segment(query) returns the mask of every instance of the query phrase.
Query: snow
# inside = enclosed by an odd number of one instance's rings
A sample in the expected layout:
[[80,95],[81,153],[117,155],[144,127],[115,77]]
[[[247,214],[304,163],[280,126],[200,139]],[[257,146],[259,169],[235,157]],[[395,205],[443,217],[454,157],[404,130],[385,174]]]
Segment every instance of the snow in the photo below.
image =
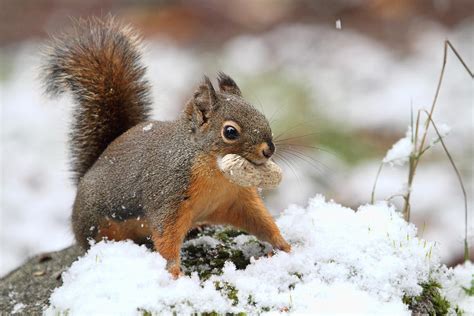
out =
[[[261,254],[262,250],[260,246],[256,241],[256,239],[254,236],[244,235],[239,235],[232,240],[235,242],[235,248],[241,250],[243,254],[246,258],[257,257]],[[267,243],[264,243],[265,247],[262,252],[269,254],[272,249],[271,245]]]
[[410,127],[407,132],[405,137],[397,141],[387,153],[383,159],[383,163],[389,164],[392,166],[403,166],[408,160],[414,149],[414,145],[412,141],[412,133]]
[[12,310],[12,314],[21,313],[22,311],[26,306],[26,305],[22,303],[18,303],[16,304],[15,304]]
[[[458,184],[456,176],[450,165],[446,162],[441,168],[438,163],[430,161],[422,161],[418,167],[414,186],[411,191],[411,220],[419,229],[419,235],[426,240],[437,241],[439,252],[444,262],[449,262],[457,259],[457,253],[462,255],[464,247],[464,219],[463,196]],[[366,202],[369,198],[380,161],[376,160],[364,163],[353,169],[349,173],[344,175],[342,180],[337,181],[340,185],[337,196],[339,200],[351,200],[356,205]],[[406,168],[385,168],[380,175],[376,190],[376,199],[387,199],[406,190],[407,172]],[[468,227],[468,237],[470,246],[474,244],[473,225],[472,216],[469,216]],[[389,200],[401,208],[403,205],[404,199],[399,197]],[[469,204],[469,210],[472,210],[472,204]],[[464,180],[470,181],[469,177]]]
[[441,292],[449,301],[453,303],[453,306],[457,306],[465,311],[474,312],[474,296],[467,295],[464,289],[469,289],[473,285],[474,277],[474,264],[471,262],[466,262],[465,264],[456,266],[454,269],[445,270],[440,274],[440,278],[444,286]]
[[433,146],[440,141],[440,138],[444,138],[449,135],[452,129],[450,126],[444,123],[437,125],[437,128],[439,133],[439,137],[437,134],[437,136],[432,138],[429,145],[431,147]]
[[187,245],[198,246],[204,245],[211,248],[214,248],[221,243],[216,239],[209,236],[203,236],[198,238],[189,240],[184,243],[183,246],[186,247]]
[[153,126],[153,123],[150,123],[148,124],[142,128],[144,132],[151,130]]
[[[129,241],[125,242],[111,243],[101,242],[93,246],[85,256],[73,264],[69,270],[63,274],[64,286],[56,290],[51,297],[51,301],[58,310],[69,310],[70,314],[84,315],[92,314],[127,315],[136,314],[138,308],[162,310],[162,306],[179,305],[178,312],[183,313],[190,312],[193,306],[202,304],[204,308],[208,305],[212,305],[217,310],[223,310],[218,306],[226,306],[224,301],[220,297],[212,286],[201,287],[196,278],[181,278],[176,281],[165,271],[166,261],[159,255],[151,252],[144,246],[138,246]],[[189,305],[179,304],[187,300]],[[50,308],[49,313],[54,314]]]
[[[408,308],[402,301],[403,295],[415,296],[421,293],[420,285],[436,275],[446,286],[446,295],[451,301],[459,303],[459,293],[454,288],[460,284],[468,286],[465,276],[474,273],[474,266],[467,263],[463,269],[454,270],[451,278],[446,268],[439,263],[439,256],[435,244],[419,238],[415,226],[404,221],[394,207],[384,202],[361,206],[355,211],[318,196],[310,200],[306,208],[291,204],[276,221],[282,233],[292,246],[292,253],[278,252],[270,257],[253,258],[245,270],[238,270],[232,262],[226,262],[221,275],[213,275],[205,281],[199,279],[196,274],[173,280],[165,269],[166,262],[159,254],[129,242],[100,242],[94,245],[63,274],[64,283],[52,293],[46,315],[53,315],[64,310],[73,315],[109,313],[119,315],[135,315],[139,310],[160,314],[202,312],[215,311],[221,313],[242,311],[253,314],[265,311],[271,312],[288,311],[294,313],[321,313],[328,314],[347,313],[363,315],[410,315]],[[253,236],[237,236],[234,241],[238,248],[252,242]],[[227,297],[226,292],[215,288],[217,284],[221,287],[235,288],[238,302]],[[191,242],[215,247],[220,241],[203,237]],[[462,301],[463,306],[471,306],[472,301]]]
[[452,128],[448,125],[444,123],[443,123],[438,126],[437,127],[441,137],[445,137],[451,132]]

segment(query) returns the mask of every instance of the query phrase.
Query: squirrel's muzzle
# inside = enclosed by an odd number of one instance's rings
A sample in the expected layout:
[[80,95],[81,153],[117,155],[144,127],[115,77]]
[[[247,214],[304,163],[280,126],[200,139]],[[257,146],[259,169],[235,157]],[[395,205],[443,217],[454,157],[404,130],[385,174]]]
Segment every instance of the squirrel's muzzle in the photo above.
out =
[[271,157],[275,151],[275,146],[272,141],[269,141],[265,142],[260,145],[261,151],[261,155],[267,159]]

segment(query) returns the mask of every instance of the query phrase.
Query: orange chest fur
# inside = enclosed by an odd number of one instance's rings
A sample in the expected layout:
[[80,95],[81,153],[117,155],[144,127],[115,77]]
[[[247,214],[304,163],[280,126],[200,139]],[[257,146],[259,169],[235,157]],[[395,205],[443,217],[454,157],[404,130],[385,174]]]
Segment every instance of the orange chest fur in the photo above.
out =
[[185,203],[188,212],[192,213],[193,222],[203,221],[208,216],[214,212],[224,208],[229,209],[238,197],[240,187],[229,182],[218,168],[216,158],[211,155],[202,155],[197,159],[192,168],[191,181],[188,190],[188,198]]

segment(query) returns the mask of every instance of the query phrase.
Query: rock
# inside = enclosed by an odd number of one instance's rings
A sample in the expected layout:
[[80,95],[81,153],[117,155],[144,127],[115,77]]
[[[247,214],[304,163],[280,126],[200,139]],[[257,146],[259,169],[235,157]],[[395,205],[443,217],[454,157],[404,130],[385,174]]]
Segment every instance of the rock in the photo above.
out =
[[27,315],[36,315],[41,314],[43,310],[48,304],[48,300],[51,293],[54,289],[62,284],[61,273],[67,269],[84,251],[78,245],[74,245],[60,251],[41,254],[32,258],[23,265],[8,274],[0,280],[0,312],[12,315],[14,308],[16,312]]

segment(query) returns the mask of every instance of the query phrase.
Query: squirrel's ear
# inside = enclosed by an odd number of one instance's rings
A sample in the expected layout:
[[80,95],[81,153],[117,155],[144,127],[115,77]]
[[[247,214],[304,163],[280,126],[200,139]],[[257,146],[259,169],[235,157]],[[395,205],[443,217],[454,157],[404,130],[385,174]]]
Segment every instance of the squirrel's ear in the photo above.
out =
[[214,109],[217,104],[217,97],[216,92],[211,82],[207,76],[204,76],[204,81],[198,88],[194,93],[194,102],[196,106],[203,114],[203,115],[207,117],[208,113]]
[[218,72],[218,80],[220,91],[226,93],[233,94],[241,97],[241,93],[240,89],[232,78],[222,72]]
[[194,93],[193,98],[189,104],[186,107],[185,111],[192,122],[193,122],[194,126],[193,128],[197,128],[205,124],[208,120],[212,111],[216,109],[217,104],[217,95],[212,84],[206,75],[203,82]]

